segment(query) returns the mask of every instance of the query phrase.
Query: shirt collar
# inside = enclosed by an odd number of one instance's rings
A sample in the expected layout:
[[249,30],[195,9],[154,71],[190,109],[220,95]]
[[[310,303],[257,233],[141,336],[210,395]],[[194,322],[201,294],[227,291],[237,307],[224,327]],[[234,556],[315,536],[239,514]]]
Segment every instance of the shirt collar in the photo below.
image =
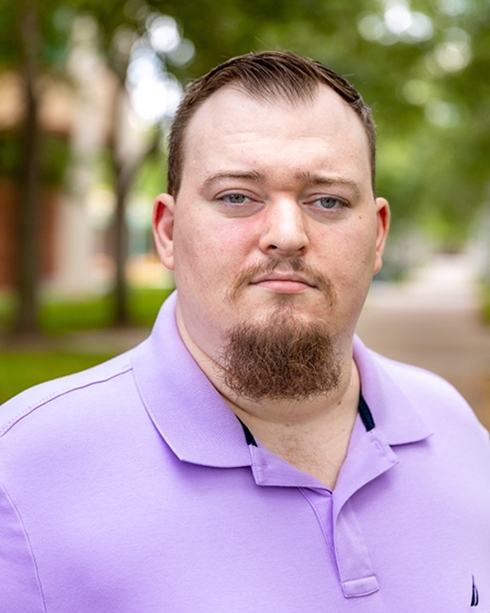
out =
[[165,302],[160,311],[150,337],[134,350],[132,359],[134,376],[141,397],[152,420],[165,441],[180,460],[197,464],[216,467],[228,467],[251,466],[251,459],[240,423],[185,347],[178,331],[175,316],[177,294],[175,291]]
[[[150,337],[133,351],[132,361],[135,380],[141,397],[152,420],[162,437],[180,460],[206,466],[221,467],[251,466],[252,461],[241,425],[218,392],[187,350],[178,331],[175,316],[177,292],[174,292],[165,302],[160,311]],[[363,395],[373,415],[376,426],[374,431],[390,445],[406,444],[422,440],[430,436],[431,432],[411,402],[380,361],[385,359],[366,348],[357,337],[354,344],[354,357],[359,369]]]
[[417,408],[400,384],[403,378],[402,368],[412,368],[405,365],[401,365],[377,354],[365,346],[359,338],[355,336],[354,343],[354,358],[360,374],[362,394],[373,415],[377,433],[389,444],[393,446],[418,442],[427,438],[433,434],[432,430],[423,419]]

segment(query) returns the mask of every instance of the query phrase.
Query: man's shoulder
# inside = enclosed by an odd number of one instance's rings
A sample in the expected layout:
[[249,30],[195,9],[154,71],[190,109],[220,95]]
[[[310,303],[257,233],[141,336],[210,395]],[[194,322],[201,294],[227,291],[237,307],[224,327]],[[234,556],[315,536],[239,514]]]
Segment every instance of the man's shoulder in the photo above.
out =
[[377,362],[403,389],[410,393],[411,396],[419,398],[434,398],[465,402],[461,395],[452,384],[440,375],[434,372],[421,367],[399,361],[377,354],[376,356]]
[[131,373],[131,350],[89,369],[70,375],[39,384],[22,392],[5,403],[0,408],[0,438],[20,422],[46,408],[52,408],[58,405],[62,405],[65,412],[81,407],[90,399],[97,398],[103,402],[108,395],[114,397],[115,390],[119,388],[118,395],[124,396],[123,378]]
[[483,428],[477,419],[474,412],[462,394],[449,382],[441,376],[433,372],[420,367],[398,361],[370,351],[372,357],[383,377],[389,377],[401,394],[407,398],[423,417],[426,422],[436,429],[445,424],[449,429],[460,428],[473,430],[475,426],[479,430]]
[[414,393],[428,394],[438,396],[443,395],[448,395],[453,399],[455,394],[460,397],[460,395],[451,383],[438,374],[416,365],[410,364],[393,359],[369,350],[379,369],[383,371],[397,382],[398,385],[410,390]]

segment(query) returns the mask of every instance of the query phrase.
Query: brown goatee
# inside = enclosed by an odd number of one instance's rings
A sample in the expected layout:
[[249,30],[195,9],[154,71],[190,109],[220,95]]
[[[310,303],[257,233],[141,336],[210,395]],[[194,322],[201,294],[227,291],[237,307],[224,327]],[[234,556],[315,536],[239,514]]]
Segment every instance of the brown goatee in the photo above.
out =
[[304,400],[320,394],[327,394],[339,386],[341,374],[341,361],[335,351],[332,340],[322,322],[307,324],[286,313],[271,318],[270,323],[251,324],[243,323],[233,328],[228,335],[226,344],[220,362],[224,369],[224,382],[238,397],[245,397],[253,401],[267,400]]

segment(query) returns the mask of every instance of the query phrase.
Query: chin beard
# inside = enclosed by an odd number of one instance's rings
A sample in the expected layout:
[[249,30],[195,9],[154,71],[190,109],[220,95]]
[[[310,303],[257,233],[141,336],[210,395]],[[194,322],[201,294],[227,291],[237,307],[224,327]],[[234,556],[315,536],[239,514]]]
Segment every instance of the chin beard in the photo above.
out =
[[290,315],[282,313],[272,317],[269,323],[247,323],[239,324],[229,331],[220,361],[223,371],[224,383],[239,397],[245,397],[252,401],[269,400],[303,400],[331,392],[339,386],[342,372],[341,360],[334,348],[332,339],[322,322],[306,323]]

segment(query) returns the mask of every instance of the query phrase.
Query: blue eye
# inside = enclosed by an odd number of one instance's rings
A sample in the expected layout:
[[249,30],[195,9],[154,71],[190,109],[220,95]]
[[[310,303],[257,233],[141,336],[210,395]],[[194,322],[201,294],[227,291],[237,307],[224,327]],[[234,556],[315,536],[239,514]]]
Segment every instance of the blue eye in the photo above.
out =
[[248,198],[248,197],[243,194],[237,193],[232,193],[221,197],[220,199],[230,203],[233,204],[243,204],[251,199]]
[[331,209],[340,208],[346,206],[346,204],[344,201],[334,197],[327,196],[319,198],[314,202],[319,203],[320,207],[324,209]]

